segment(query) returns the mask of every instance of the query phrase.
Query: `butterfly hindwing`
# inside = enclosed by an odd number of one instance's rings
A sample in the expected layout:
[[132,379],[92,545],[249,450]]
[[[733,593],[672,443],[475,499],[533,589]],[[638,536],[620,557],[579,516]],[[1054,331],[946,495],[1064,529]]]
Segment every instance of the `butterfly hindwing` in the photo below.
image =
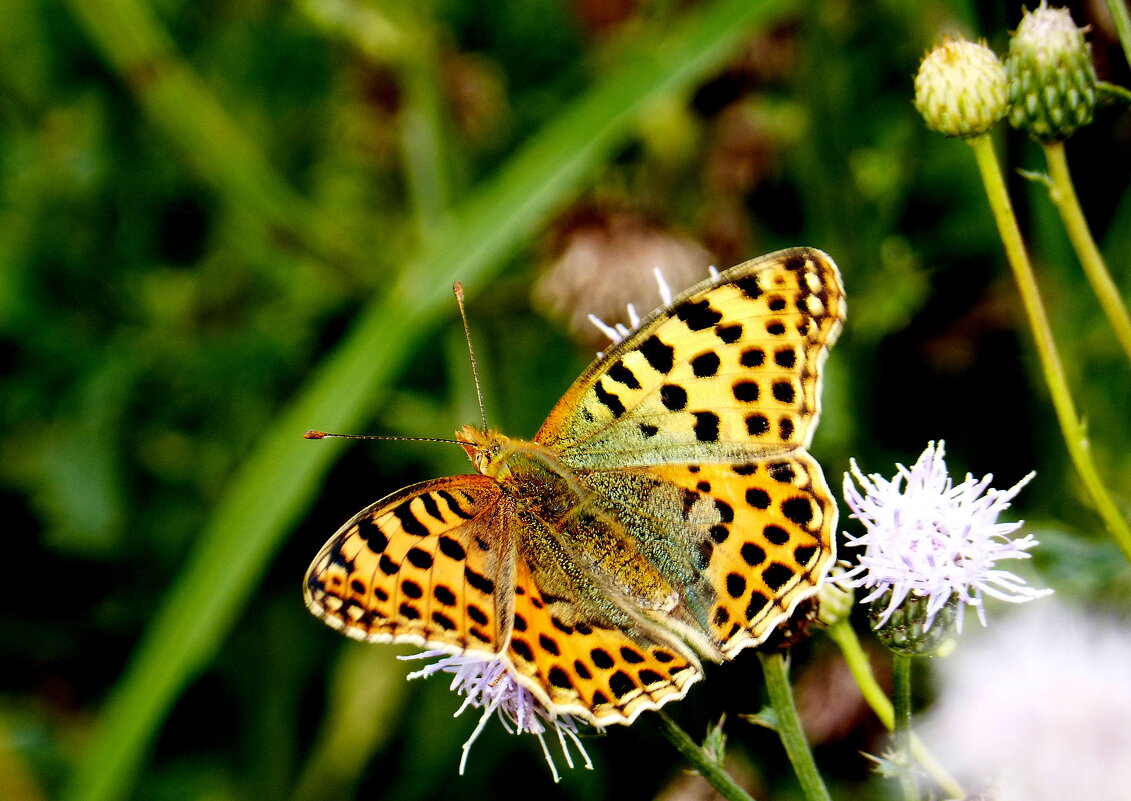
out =
[[304,585],[307,605],[315,615],[353,638],[370,641],[403,641],[438,647],[457,654],[467,651],[494,653],[501,649],[509,630],[514,548],[509,540],[510,527],[500,523],[505,510],[498,482],[478,474],[422,482],[382,499],[356,515],[327,542],[308,570]]
[[[595,471],[581,480],[612,518],[622,521],[633,534],[643,556],[656,567],[663,585],[676,588],[683,601],[658,619],[678,630],[682,639],[719,658],[732,658],[739,650],[762,642],[802,599],[812,594],[835,557],[836,507],[830,497],[819,467],[806,453],[796,452],[735,465],[714,463],[661,465],[620,471]],[[698,644],[695,632],[707,640]]]
[[691,685],[703,676],[698,660],[674,639],[655,628],[636,624],[617,627],[595,619],[569,600],[544,593],[529,565],[520,558],[516,569],[514,627],[507,655],[516,672],[550,709],[579,716],[596,724],[631,723],[640,713],[683,697]]
[[744,648],[760,644],[800,601],[812,595],[835,558],[835,530],[838,513],[817,463],[803,451],[739,465],[668,465],[650,468],[658,476],[704,498],[718,511],[718,520],[699,524],[697,550],[703,575],[715,591],[715,599],[705,621],[712,640],[728,659]]
[[559,452],[565,464],[579,469],[702,461],[743,461],[747,456],[780,452],[808,446],[817,419],[820,367],[841,326],[844,314],[843,293],[835,264],[821,251],[801,247],[749,261],[695,286],[646,318],[636,330],[611,348],[579,378],[552,411],[535,440]]

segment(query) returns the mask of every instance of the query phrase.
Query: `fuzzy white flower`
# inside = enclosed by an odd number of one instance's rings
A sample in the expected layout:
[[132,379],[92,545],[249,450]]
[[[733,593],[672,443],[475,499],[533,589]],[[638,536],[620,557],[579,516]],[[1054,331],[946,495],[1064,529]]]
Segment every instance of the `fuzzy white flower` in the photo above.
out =
[[967,605],[976,608],[981,621],[985,626],[984,595],[1011,602],[1025,602],[1052,592],[1031,588],[1016,574],[995,567],[999,560],[1029,558],[1027,551],[1038,543],[1031,534],[1010,540],[1010,536],[1023,522],[998,523],[997,518],[1035,474],[1031,473],[1007,491],[990,488],[991,474],[977,481],[970,475],[955,486],[946,471],[943,442],[931,442],[911,469],[897,464],[898,472],[891,481],[877,474],[863,475],[853,459],[844,480],[844,497],[853,514],[867,529],[859,536],[847,535],[846,545],[864,549],[857,564],[840,579],[846,584],[873,590],[860,602],[870,603],[890,592],[890,599],[877,624],[881,627],[908,598],[927,601],[926,630],[948,602],[957,604],[957,626],[961,632],[962,612]]
[[952,657],[935,661],[941,690],[936,707],[924,716],[918,733],[939,759],[969,787],[990,789],[995,801],[1063,801],[1068,798],[1095,801],[1124,801],[1131,791],[1131,626],[1093,613],[1081,614],[1051,602],[1039,604],[996,623],[993,633],[970,638]]
[[556,783],[560,777],[543,734],[551,728],[557,736],[566,763],[571,769],[575,766],[568,746],[571,741],[585,760],[585,768],[592,769],[592,763],[577,734],[578,721],[571,715],[552,713],[526,688],[517,681],[509,665],[500,659],[470,655],[454,656],[440,650],[432,650],[400,658],[405,660],[441,658],[408,676],[409,680],[443,672],[455,674],[450,689],[467,698],[453,715],[457,716],[470,706],[484,710],[477,726],[463,746],[459,772],[463,774],[471,747],[495,712],[505,729],[514,734],[530,733],[537,737]]

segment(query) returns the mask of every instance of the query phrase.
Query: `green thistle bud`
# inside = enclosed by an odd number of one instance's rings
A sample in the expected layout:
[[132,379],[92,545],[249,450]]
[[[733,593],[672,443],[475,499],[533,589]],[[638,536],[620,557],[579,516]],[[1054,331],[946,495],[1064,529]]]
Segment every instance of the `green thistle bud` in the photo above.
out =
[[1011,41],[1006,65],[1011,103],[1010,122],[1014,127],[1025,131],[1040,142],[1066,139],[1080,127],[1091,122],[1096,104],[1096,78],[1089,47],[1084,38],[1084,30],[1076,27],[1067,8],[1047,8],[1043,3],[1036,11],[1025,13]]
[[1006,72],[996,55],[987,46],[960,39],[956,40],[946,39],[923,59],[915,80],[915,106],[924,118],[928,127],[949,136],[968,138],[986,134],[1008,111]]
[[930,598],[912,592],[905,597],[887,619],[883,621],[884,614],[890,605],[892,594],[890,590],[872,603],[869,613],[873,628],[877,636],[890,651],[906,655],[925,655],[946,656],[956,647],[955,630],[959,608],[957,595],[953,596],[932,616],[929,612]]

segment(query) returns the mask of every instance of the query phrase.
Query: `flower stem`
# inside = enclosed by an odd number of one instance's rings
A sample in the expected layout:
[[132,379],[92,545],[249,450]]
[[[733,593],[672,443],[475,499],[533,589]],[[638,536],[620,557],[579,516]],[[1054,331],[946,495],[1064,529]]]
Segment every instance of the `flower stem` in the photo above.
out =
[[662,709],[657,711],[655,719],[661,732],[684,758],[693,765],[701,776],[727,801],[754,801],[752,797],[736,784],[717,762],[710,758],[698,744]]
[[780,653],[768,654],[759,653],[770,699],[777,718],[777,730],[803,790],[807,801],[830,801],[830,797],[816,766],[807,739],[801,726],[788,677],[788,669],[784,655]]
[[[865,700],[888,730],[894,729],[895,717],[892,704],[876,679],[868,659],[854,630],[847,620],[840,620],[828,629],[828,634],[838,646]],[[966,794],[961,785],[951,777],[913,733],[911,738],[911,752],[916,760],[938,785],[948,798],[964,798]]]
[[1123,518],[1100,478],[1091,455],[1090,444],[1076,412],[1035,279],[1012,208],[990,138],[984,135],[967,140],[973,149],[991,207],[1032,331],[1037,351],[1068,452],[1078,474],[1099,515],[1126,557],[1131,561],[1131,527]]
[[896,652],[893,656],[893,681],[894,737],[897,756],[901,768],[900,781],[905,801],[919,801],[919,789],[911,754],[911,657]]
[[1087,277],[1127,357],[1131,361],[1131,319],[1092,235],[1078,200],[1067,163],[1063,141],[1054,141],[1043,144],[1051,180],[1049,187],[1050,198],[1056,206]]

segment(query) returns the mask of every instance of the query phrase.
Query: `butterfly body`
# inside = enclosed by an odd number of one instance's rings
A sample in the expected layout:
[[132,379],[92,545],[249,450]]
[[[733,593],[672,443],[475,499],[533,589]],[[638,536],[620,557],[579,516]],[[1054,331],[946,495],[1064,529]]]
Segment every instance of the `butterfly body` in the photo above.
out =
[[306,600],[314,614],[353,637],[373,641],[404,641],[500,659],[550,711],[574,714],[598,724],[631,722],[641,712],[682,696],[702,674],[700,659],[724,660],[763,640],[819,583],[833,559],[836,510],[818,465],[806,452],[818,411],[819,369],[844,317],[843,295],[835,265],[820,251],[796,248],[742,264],[692,288],[646,319],[591,366],[560,401],[532,441],[466,426],[456,434],[478,473],[423,482],[382,499],[354,517],[326,544],[306,575]]

